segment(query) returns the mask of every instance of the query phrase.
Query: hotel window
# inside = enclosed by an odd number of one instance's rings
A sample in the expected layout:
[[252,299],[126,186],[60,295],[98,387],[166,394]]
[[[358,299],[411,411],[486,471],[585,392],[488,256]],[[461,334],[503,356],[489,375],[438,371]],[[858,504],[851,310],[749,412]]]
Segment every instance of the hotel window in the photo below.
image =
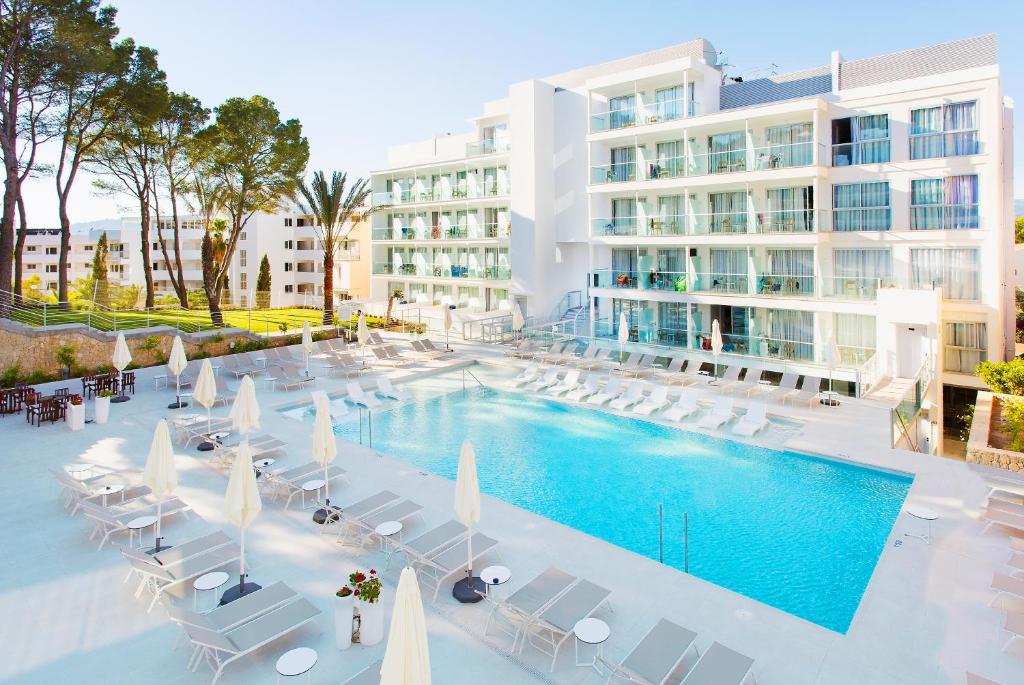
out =
[[291,227],[293,226],[293,222],[292,218],[288,217],[287,217],[285,218],[284,219],[284,226],[287,227]]
[[973,374],[979,364],[987,360],[986,340],[987,336],[987,325],[983,322],[944,322],[944,370],[948,371]]
[[287,272],[291,272],[293,269],[293,264],[289,262],[285,262],[284,265],[284,271]]
[[680,346],[685,346],[687,339],[687,303],[662,302],[658,304],[658,343]]
[[833,185],[833,231],[843,232],[852,231],[868,231],[891,230],[890,188],[888,182],[855,183]]
[[240,241],[245,241],[246,239],[246,231],[245,233],[244,231],[240,233],[239,238]]
[[712,174],[746,170],[746,134],[742,131],[713,135],[708,138],[707,173]]
[[765,233],[772,233],[783,232],[787,233],[802,232],[809,232],[814,230],[814,209],[813,187],[809,186],[787,188],[776,188],[767,190],[768,211],[757,215],[758,227],[758,232]]
[[30,264],[26,264],[25,267],[28,270],[35,270],[39,269],[38,264],[32,263]]
[[891,251],[887,248],[845,248],[833,250],[834,272],[832,294],[838,296],[848,296],[857,299],[872,299],[879,288],[892,281],[892,262]]
[[743,191],[733,192],[710,193],[708,197],[710,212],[708,229],[709,233],[747,233],[747,193]]
[[890,161],[890,136],[888,114],[866,115],[832,120],[832,166],[843,166],[886,162]]
[[768,249],[766,253],[768,266],[767,273],[762,274],[758,290],[763,294],[813,295],[815,291],[814,282],[814,249]]
[[30,246],[26,246],[25,250],[28,252],[36,252],[38,248],[34,245],[28,245]]
[[247,290],[247,272],[241,272],[239,279],[239,285],[240,289],[244,291]]
[[57,265],[49,264],[47,265],[46,266],[46,273],[56,273],[57,271]]
[[634,125],[635,121],[635,95],[627,95],[610,98],[609,103],[610,128],[615,129]]
[[975,174],[933,179],[920,179],[912,180],[911,189],[911,230],[946,229],[970,229],[979,227],[978,178]]
[[767,147],[757,150],[757,168],[761,169],[770,168],[784,168],[810,165],[813,160],[813,124],[809,122],[800,123],[766,128],[765,133]]
[[239,266],[243,268],[247,267],[247,250],[239,250]]
[[93,245],[85,245],[84,247],[84,251],[88,251],[87,252],[95,250]]
[[836,313],[833,316],[833,328],[837,345],[843,362],[860,365],[873,355],[876,349],[876,317],[871,315]]
[[768,314],[769,326],[768,355],[781,357],[785,359],[814,360],[814,313],[802,311],[769,309]]
[[46,256],[47,255],[57,255],[58,251],[58,248],[54,247],[47,247],[45,251]]
[[294,289],[292,284],[286,284],[284,287],[284,292],[288,294],[292,293]]
[[911,250],[911,263],[912,287],[918,289],[942,287],[945,300],[967,300],[972,301],[980,299],[979,251],[975,248],[923,248]]
[[979,150],[978,132],[975,101],[911,110],[910,141],[910,159],[923,159],[977,154]]
[[623,182],[635,180],[636,175],[635,166],[635,147],[618,147],[611,149],[610,154],[611,163],[607,170],[604,182]]
[[684,102],[685,100],[684,89],[682,85],[670,87],[656,90],[653,116],[655,121],[674,120],[682,117],[685,111]]
[[676,141],[660,142],[656,146],[656,160],[649,165],[648,176],[652,179],[681,177],[685,174],[684,153],[684,143],[681,139]]

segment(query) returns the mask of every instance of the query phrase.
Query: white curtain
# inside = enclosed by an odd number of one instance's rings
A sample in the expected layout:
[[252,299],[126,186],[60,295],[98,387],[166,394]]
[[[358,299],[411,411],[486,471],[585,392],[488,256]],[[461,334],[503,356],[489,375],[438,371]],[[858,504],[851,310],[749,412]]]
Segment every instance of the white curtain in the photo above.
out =
[[810,312],[769,309],[769,329],[773,350],[777,345],[778,354],[784,358],[813,360],[814,356],[814,314]]
[[777,277],[773,280],[781,280],[780,286],[783,290],[790,292],[814,294],[814,251],[810,249],[767,249],[768,272],[770,276]]
[[876,317],[868,315],[841,313],[835,313],[833,322],[836,341],[844,361],[856,363],[860,363],[869,358],[876,348]]
[[967,373],[975,373],[976,367],[982,362],[987,360],[987,325],[983,322],[945,322],[945,343],[944,368],[948,371]]
[[833,250],[835,276],[845,278],[890,280],[892,271],[891,252],[888,248],[875,248],[853,249],[844,248]]

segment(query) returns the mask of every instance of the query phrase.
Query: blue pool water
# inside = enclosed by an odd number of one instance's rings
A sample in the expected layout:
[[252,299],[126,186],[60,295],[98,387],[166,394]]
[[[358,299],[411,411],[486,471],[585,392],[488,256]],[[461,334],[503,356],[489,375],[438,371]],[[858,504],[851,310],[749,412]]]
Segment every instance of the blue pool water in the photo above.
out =
[[[659,558],[658,504],[664,504],[664,562],[683,568],[682,515],[689,513],[689,573],[841,633],[847,630],[912,481],[909,477],[795,453],[756,447],[543,399],[530,394],[478,388],[433,396],[373,414],[373,447],[454,480],[460,444],[468,437],[475,445],[481,490],[491,495],[650,558]],[[358,442],[358,425],[350,420],[335,427],[340,435]]]

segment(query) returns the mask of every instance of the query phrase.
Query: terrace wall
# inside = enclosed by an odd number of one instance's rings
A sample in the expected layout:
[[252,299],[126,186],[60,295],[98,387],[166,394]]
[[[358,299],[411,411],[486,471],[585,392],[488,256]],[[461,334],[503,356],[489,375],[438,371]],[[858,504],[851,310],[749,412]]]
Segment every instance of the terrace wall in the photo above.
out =
[[[41,329],[24,325],[0,318],[0,372],[17,365],[22,377],[35,373],[57,376],[61,370],[56,358],[56,348],[67,345],[75,348],[76,365],[90,371],[110,366],[117,334],[97,331],[81,324],[69,324]],[[170,327],[161,326],[145,329],[136,329],[125,332],[126,341],[131,351],[134,367],[145,367],[164,363],[169,355],[173,339],[179,332]],[[229,352],[232,345],[259,339],[256,335],[242,329],[230,328],[224,330],[181,335],[187,354],[190,358],[201,356],[218,356]]]
[[1009,397],[988,392],[980,391],[977,397],[973,419],[966,452],[966,461],[1005,469],[1017,472],[1024,472],[1024,454],[990,446],[989,441],[994,415],[994,401],[996,397]]

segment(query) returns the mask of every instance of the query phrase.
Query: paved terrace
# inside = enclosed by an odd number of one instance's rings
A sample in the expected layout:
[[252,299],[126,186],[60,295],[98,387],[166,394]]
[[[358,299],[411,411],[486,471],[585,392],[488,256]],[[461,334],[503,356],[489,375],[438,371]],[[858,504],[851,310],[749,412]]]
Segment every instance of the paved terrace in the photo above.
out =
[[[598,612],[613,630],[604,655],[617,661],[662,615],[696,631],[701,652],[715,640],[754,658],[756,680],[760,685],[962,683],[967,669],[1008,684],[1024,682],[1024,656],[1002,653],[1001,612],[989,607],[992,571],[1003,570],[1015,541],[998,528],[984,535],[978,517],[986,489],[977,474],[962,463],[888,449],[888,410],[869,401],[848,399],[839,409],[786,408],[779,411],[803,425],[788,435],[787,447],[916,474],[908,500],[939,511],[931,546],[902,534],[921,529],[904,514],[899,518],[847,635],[833,632],[485,495],[480,530],[500,541],[501,560],[513,570],[512,591],[551,564],[611,589],[612,612]],[[128,566],[113,545],[99,551],[88,541],[89,523],[80,517],[70,518],[60,506],[57,485],[47,471],[81,459],[139,477],[156,421],[171,414],[172,390],[154,391],[152,377],[163,370],[147,369],[138,372],[138,394],[127,404],[112,406],[110,423],[71,433],[64,424],[34,428],[17,416],[0,420],[4,475],[0,487],[0,547],[7,558],[0,568],[0,642],[4,647],[0,680],[20,683],[85,682],[209,683],[209,670],[187,671],[188,649],[177,643],[180,632],[159,606],[147,614],[147,600],[133,598],[134,584],[122,584]],[[384,644],[339,651],[334,647],[333,594],[351,570],[384,564],[378,551],[345,549],[318,533],[307,512],[265,500],[263,511],[245,538],[252,579],[263,584],[282,579],[324,611],[318,621],[228,667],[223,683],[271,683],[276,657],[294,646],[312,646],[321,658],[311,674],[313,683],[337,683],[383,656]],[[483,639],[484,605],[456,605],[445,589],[427,614],[434,682],[446,684],[545,682],[582,684],[604,682],[591,670],[574,667],[570,641],[552,674],[546,659],[533,649],[510,657],[508,639],[497,633]],[[349,472],[350,485],[331,488],[334,502],[345,503],[386,488],[425,505],[424,520],[408,534],[452,517],[454,483],[358,445],[340,442],[337,464]],[[227,476],[205,465],[202,452],[176,447],[180,483],[178,493],[202,519],[170,520],[163,533],[170,544],[218,528],[238,537],[220,512]],[[309,462],[311,426],[279,414],[274,408],[310,399],[307,391],[271,391],[258,382],[264,430],[290,443],[275,467]],[[423,376],[476,360],[504,363],[500,347],[459,345],[451,360],[388,372],[397,380]],[[384,608],[388,623],[400,563],[386,572]],[[341,391],[345,380],[324,377],[316,383],[321,390]],[[176,600],[191,606],[191,592]]]

